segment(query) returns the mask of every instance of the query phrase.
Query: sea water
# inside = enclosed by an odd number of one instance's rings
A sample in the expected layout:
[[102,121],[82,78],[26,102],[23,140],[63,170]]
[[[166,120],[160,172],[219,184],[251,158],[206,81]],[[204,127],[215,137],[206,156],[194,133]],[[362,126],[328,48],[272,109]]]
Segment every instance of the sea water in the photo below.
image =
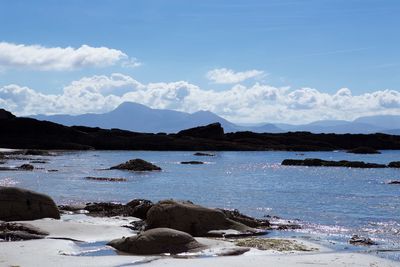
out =
[[[0,186],[16,186],[30,189],[50,195],[59,204],[81,203],[97,201],[126,202],[135,198],[143,198],[152,200],[171,199],[191,200],[195,203],[210,207],[237,209],[246,214],[258,217],[269,215],[294,220],[303,226],[301,230],[282,232],[272,232],[270,236],[299,236],[330,245],[337,249],[350,250],[356,249],[346,242],[354,234],[370,237],[380,245],[365,250],[400,261],[400,252],[381,252],[381,250],[400,250],[400,186],[387,184],[391,180],[400,180],[400,169],[389,168],[381,169],[360,169],[356,168],[281,166],[282,160],[288,158],[298,159],[311,158],[319,158],[329,160],[356,160],[386,164],[392,161],[400,161],[400,151],[382,151],[382,154],[366,155],[356,155],[339,151],[333,152],[216,152],[214,157],[199,157],[190,152],[109,151],[80,151],[78,152],[61,152],[56,156],[28,156],[32,159],[49,159],[45,164],[32,163],[37,169],[33,171],[0,171]],[[105,169],[133,158],[141,158],[160,166],[163,170],[159,172],[134,172]],[[114,182],[86,180],[86,176],[127,178],[127,182]],[[10,160],[2,166],[18,166],[31,160]],[[203,160],[204,165],[181,165],[180,161]]]

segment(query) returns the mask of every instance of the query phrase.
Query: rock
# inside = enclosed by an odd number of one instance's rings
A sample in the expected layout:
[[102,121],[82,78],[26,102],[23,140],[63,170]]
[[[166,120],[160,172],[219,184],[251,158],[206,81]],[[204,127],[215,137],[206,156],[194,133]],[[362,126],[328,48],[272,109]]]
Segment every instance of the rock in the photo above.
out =
[[131,216],[145,220],[147,217],[147,213],[150,208],[154,205],[151,201],[143,199],[135,199],[126,204],[130,209],[131,208],[130,216]]
[[390,162],[388,165],[388,167],[393,168],[400,168],[400,161],[393,161],[395,162]]
[[122,204],[103,202],[99,202],[101,203],[88,203],[85,208],[85,210],[89,211],[89,215],[99,217],[104,217],[123,216],[129,216],[131,210],[124,205]]
[[230,229],[239,231],[242,234],[256,234],[260,231],[230,219],[220,210],[207,208],[193,204],[189,202],[180,202],[172,200],[165,200],[159,202],[152,207],[150,209],[147,213],[147,217],[146,221],[148,225],[147,228],[150,229],[162,227],[170,228],[185,232],[195,236],[208,236],[210,231],[215,230],[225,230]]
[[286,159],[282,161],[281,165],[290,166],[313,166],[334,167],[342,167],[363,168],[386,168],[387,166],[383,164],[371,163],[367,163],[360,161],[348,161],[344,160],[340,161],[330,161],[318,159],[308,158],[303,160],[299,159]]
[[224,130],[221,125],[220,123],[214,123],[204,126],[202,126],[183,130],[177,133],[177,136],[185,136],[199,138],[217,139],[221,139],[224,138]]
[[386,184],[400,184],[400,180],[391,180],[393,181],[390,181]]
[[180,164],[188,164],[197,165],[204,164],[204,162],[198,161],[182,161],[184,162],[180,162]]
[[18,188],[14,187],[0,187],[0,220],[7,221],[28,220],[32,220],[44,218],[52,218],[59,219],[60,215],[59,211],[53,200],[49,196],[31,191]]
[[156,228],[141,233],[139,235],[113,240],[106,245],[111,246],[120,251],[121,251],[137,255],[150,255],[170,253],[171,254],[175,254],[192,251],[197,251],[207,247],[198,242],[190,235],[184,232],[166,228]]
[[86,180],[102,181],[115,182],[125,182],[128,180],[125,178],[120,178],[104,177],[94,177],[88,176],[90,177],[85,177]]
[[41,150],[29,149],[24,152],[24,155],[28,155],[43,156],[49,156],[54,155],[49,152],[50,151],[45,150]]
[[221,209],[221,210],[226,216],[228,218],[232,220],[253,228],[262,227],[269,228],[271,223],[267,220],[262,220],[256,219],[240,213],[237,209],[233,210],[229,210]]
[[22,165],[18,167],[18,169],[23,170],[29,170],[29,171],[34,169],[34,166],[30,164],[22,164]]
[[3,239],[7,241],[16,241],[36,239],[41,239],[48,235],[49,233],[42,230],[29,224],[19,223],[0,223],[0,239]]
[[0,120],[10,120],[16,118],[16,116],[12,114],[13,113],[7,111],[3,109],[0,109]]
[[58,170],[54,169],[51,169],[47,170],[47,172],[58,172]]
[[47,161],[43,160],[34,160],[30,161],[30,163],[35,164],[44,164],[49,163]]
[[197,152],[192,155],[197,156],[215,156],[215,154],[209,153],[199,152]]
[[349,241],[350,244],[360,246],[365,246],[376,245],[378,244],[369,238],[365,237],[361,237],[357,235],[353,235]]
[[141,159],[133,159],[124,163],[111,167],[110,169],[128,170],[133,171],[157,171],[161,170],[161,168],[149,162],[145,161]]
[[369,147],[358,147],[347,151],[347,153],[362,154],[379,154],[382,153],[377,150],[373,148]]

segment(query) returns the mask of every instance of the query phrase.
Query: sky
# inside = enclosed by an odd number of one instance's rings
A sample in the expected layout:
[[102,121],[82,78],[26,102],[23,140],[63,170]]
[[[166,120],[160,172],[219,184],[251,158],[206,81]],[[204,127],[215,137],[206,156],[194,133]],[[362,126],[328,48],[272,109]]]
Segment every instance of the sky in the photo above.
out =
[[137,102],[154,108],[171,109],[189,112],[208,110],[236,123],[253,123],[274,122],[299,124],[317,120],[334,119],[351,120],[361,116],[379,114],[400,114],[400,1],[394,0],[163,0],[130,1],[124,0],[52,1],[48,0],[36,1],[2,0],[0,4],[0,106],[18,115],[103,113],[112,110],[125,101]]

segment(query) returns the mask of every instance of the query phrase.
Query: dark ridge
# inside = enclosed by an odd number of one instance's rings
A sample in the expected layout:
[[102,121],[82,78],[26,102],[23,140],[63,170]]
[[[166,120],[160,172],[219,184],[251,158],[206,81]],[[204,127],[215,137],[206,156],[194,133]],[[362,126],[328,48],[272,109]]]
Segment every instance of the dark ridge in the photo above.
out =
[[197,127],[181,131],[176,134],[161,134],[130,132],[125,130],[113,129],[109,130],[98,128],[78,126],[69,127],[46,121],[40,121],[35,119],[16,117],[4,110],[0,110],[1,125],[0,130],[0,147],[26,149],[58,149],[81,150],[87,149],[120,150],[198,151],[255,151],[274,150],[297,151],[318,151],[349,150],[366,145],[376,150],[395,149],[400,149],[400,136],[381,134],[314,134],[307,132],[270,133],[260,133],[246,132],[226,133],[219,123]]

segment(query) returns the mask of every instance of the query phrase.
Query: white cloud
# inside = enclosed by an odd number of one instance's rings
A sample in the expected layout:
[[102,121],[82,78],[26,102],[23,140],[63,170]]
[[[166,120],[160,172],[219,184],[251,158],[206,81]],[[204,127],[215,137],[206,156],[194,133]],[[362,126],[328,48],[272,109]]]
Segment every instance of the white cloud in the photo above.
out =
[[224,68],[220,68],[218,69],[214,69],[207,72],[206,77],[211,81],[220,84],[229,84],[238,83],[246,80],[251,78],[255,78],[264,76],[266,74],[262,71],[253,69],[254,70],[249,70],[241,72],[236,72],[233,70]]
[[67,47],[63,48],[59,47],[46,47],[38,45],[32,45],[16,44],[4,42],[0,42],[0,69],[9,69],[24,68],[45,71],[53,71],[72,70],[87,67],[100,67],[111,66],[120,63],[125,66],[135,67],[141,64],[134,58],[130,58],[124,53],[122,51],[105,47],[92,47],[87,45],[83,45],[78,48]]
[[154,108],[171,109],[189,112],[195,112],[201,110],[208,110],[235,122],[278,122],[301,123],[324,119],[343,119],[350,120],[361,116],[377,114],[400,114],[400,92],[395,90],[381,90],[370,93],[355,95],[347,88],[343,88],[332,94],[325,93],[313,88],[301,88],[293,90],[287,87],[275,87],[260,83],[256,83],[251,86],[235,85],[225,90],[206,90],[188,82],[180,81],[169,83],[155,83],[143,84],[129,76],[121,74],[113,74],[109,76],[98,76],[86,77],[68,84],[60,94],[43,94],[30,88],[16,85],[8,85],[0,88],[0,107],[11,111],[18,115],[41,114],[78,114],[91,112],[100,113],[110,111],[123,102],[128,101],[137,102]]

